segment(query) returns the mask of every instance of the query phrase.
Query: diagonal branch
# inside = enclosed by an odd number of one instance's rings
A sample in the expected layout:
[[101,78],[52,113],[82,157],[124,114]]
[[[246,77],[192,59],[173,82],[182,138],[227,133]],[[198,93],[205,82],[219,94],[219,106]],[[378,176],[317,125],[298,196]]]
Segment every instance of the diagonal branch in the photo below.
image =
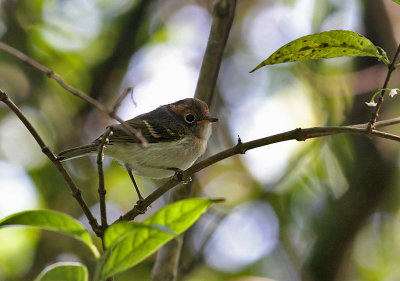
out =
[[[119,96],[116,100],[114,104],[113,108],[111,112],[111,114],[116,114],[116,113],[118,109],[121,105],[123,101],[129,93],[133,95],[133,88],[131,87],[129,87],[125,89],[124,90]],[[136,106],[136,103],[133,101],[135,106]],[[131,99],[133,100],[133,98]]]
[[99,111],[113,119],[114,119],[121,123],[122,127],[128,132],[140,143],[145,147],[149,144],[147,141],[142,135],[140,131],[135,129],[128,125],[118,116],[116,114],[114,110],[110,111],[102,104],[96,100],[77,89],[64,82],[60,75],[56,73],[42,64],[16,49],[8,45],[3,42],[0,42],[0,50],[1,50],[17,58],[28,65],[38,70],[43,73],[48,77],[55,80],[60,86],[77,97],[81,99],[90,104],[99,110]]
[[43,153],[47,156],[56,167],[63,177],[70,189],[73,197],[76,199],[82,209],[90,224],[94,232],[97,234],[99,230],[99,226],[96,219],[91,212],[88,206],[84,200],[81,195],[81,191],[77,187],[67,172],[61,164],[56,158],[54,154],[44,141],[36,130],[21,111],[8,96],[4,91],[0,90],[0,101],[6,104],[16,115],[25,126],[41,148]]

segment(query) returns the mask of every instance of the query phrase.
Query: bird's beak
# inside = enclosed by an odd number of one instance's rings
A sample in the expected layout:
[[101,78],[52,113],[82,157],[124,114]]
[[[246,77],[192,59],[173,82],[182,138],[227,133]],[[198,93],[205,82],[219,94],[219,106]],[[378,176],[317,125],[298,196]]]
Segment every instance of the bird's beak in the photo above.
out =
[[213,122],[217,122],[218,120],[218,118],[212,117],[210,116],[208,116],[203,119],[198,121],[197,124],[205,124]]

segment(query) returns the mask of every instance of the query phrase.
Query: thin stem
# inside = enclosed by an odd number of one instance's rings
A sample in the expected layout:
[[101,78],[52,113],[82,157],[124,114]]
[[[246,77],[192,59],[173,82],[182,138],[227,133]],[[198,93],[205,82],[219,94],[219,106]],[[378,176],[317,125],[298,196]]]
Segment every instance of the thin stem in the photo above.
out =
[[100,237],[104,237],[103,236],[105,230],[108,226],[107,220],[106,205],[105,201],[106,191],[104,183],[103,161],[104,157],[104,149],[107,142],[108,144],[109,138],[112,134],[112,126],[107,127],[107,128],[102,136],[99,146],[98,151],[97,158],[97,162],[99,181],[99,187],[98,189],[100,206],[101,224],[101,226],[102,232]]
[[63,177],[71,191],[72,195],[77,201],[82,209],[90,224],[94,232],[98,234],[99,226],[95,218],[84,200],[81,195],[81,191],[77,187],[67,172],[61,164],[56,158],[54,154],[41,137],[37,131],[21,111],[8,96],[4,91],[0,90],[0,101],[6,104],[16,115],[25,126],[30,133],[34,138],[44,153],[56,167]]
[[[376,122],[374,127],[377,128],[386,127],[392,125],[399,124],[400,122],[400,117],[396,117],[398,118],[394,118],[386,120],[378,121]],[[367,129],[369,123],[365,124],[355,125],[348,126],[350,127],[361,128]]]
[[[121,93],[115,102],[113,108],[111,112],[111,114],[116,114],[116,113],[118,109],[122,103],[122,102],[129,93],[133,93],[133,89],[132,87],[128,87]],[[136,105],[135,101],[134,104]]]
[[396,62],[397,59],[400,53],[400,43],[399,45],[394,56],[392,61],[388,67],[388,72],[382,88],[383,89],[378,99],[378,101],[374,111],[372,112],[370,121],[367,128],[370,132],[373,128],[374,130],[375,123],[379,114],[382,104],[384,100],[385,89],[387,88],[392,72],[395,70]]
[[131,169],[126,165],[125,167],[132,182],[134,186],[136,192],[138,196],[138,200],[141,201],[143,200],[143,196],[141,194],[138,186],[135,180]]

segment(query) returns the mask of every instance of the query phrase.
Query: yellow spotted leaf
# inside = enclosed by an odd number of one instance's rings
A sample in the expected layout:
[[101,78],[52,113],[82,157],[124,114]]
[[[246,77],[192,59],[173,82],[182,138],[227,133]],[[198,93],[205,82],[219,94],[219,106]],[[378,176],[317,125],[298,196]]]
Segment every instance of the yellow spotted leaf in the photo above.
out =
[[[352,31],[340,30],[333,30],[305,36],[290,42],[280,48],[251,71],[252,72],[264,66],[269,65],[288,62],[302,61],[340,57],[347,56],[366,56],[375,57],[383,61],[388,64],[388,61],[386,55],[383,50],[373,44],[371,41],[357,33]],[[381,50],[383,54],[379,51]]]

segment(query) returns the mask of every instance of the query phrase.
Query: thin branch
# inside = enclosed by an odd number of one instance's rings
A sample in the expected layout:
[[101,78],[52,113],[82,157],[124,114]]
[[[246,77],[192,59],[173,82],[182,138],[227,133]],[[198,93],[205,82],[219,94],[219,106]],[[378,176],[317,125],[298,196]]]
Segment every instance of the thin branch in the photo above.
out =
[[[101,138],[98,149],[97,160],[99,183],[98,194],[99,192],[99,200],[101,220],[101,230],[97,235],[101,238],[103,237],[104,233],[108,226],[107,220],[106,203],[105,199],[106,191],[104,181],[103,161],[104,159],[104,150],[106,145],[109,141],[109,137],[113,134],[113,127],[109,125],[106,129]],[[112,115],[116,113],[121,104],[123,100],[128,94],[132,92],[132,87],[127,87],[117,99],[114,104],[112,111],[109,113]],[[104,242],[103,245],[104,250]]]
[[54,154],[41,137],[37,131],[21,111],[8,96],[5,92],[0,89],[0,101],[4,103],[12,110],[25,126],[30,133],[34,138],[40,147],[42,151],[50,160],[56,167],[63,177],[70,189],[73,197],[76,199],[82,209],[90,224],[94,232],[98,234],[99,226],[95,218],[84,200],[81,195],[81,191],[77,187],[67,172],[61,164],[56,158]]
[[108,144],[109,138],[113,133],[112,128],[112,126],[109,126],[102,135],[98,150],[97,161],[98,172],[99,180],[99,186],[98,190],[99,196],[100,211],[101,217],[101,227],[102,231],[103,232],[99,233],[102,238],[105,230],[108,226],[107,220],[106,205],[105,201],[106,191],[104,183],[103,161],[104,157],[104,149],[107,142]]
[[[129,211],[120,217],[117,221],[133,220],[138,215],[143,213],[143,208],[146,208],[156,200],[172,188],[181,182],[186,180],[195,173],[211,165],[237,154],[244,154],[249,150],[272,144],[291,140],[304,141],[308,139],[339,134],[348,134],[363,135],[369,137],[374,136],[400,142],[400,136],[395,135],[375,130],[369,131],[368,128],[368,123],[363,124],[348,126],[326,127],[300,128],[274,135],[247,142],[238,142],[238,144],[230,148],[209,157],[197,163],[181,173],[178,173],[168,181],[158,188],[141,202],[140,207],[136,205]],[[379,122],[379,127],[387,126],[400,123],[400,117],[388,120]]]
[[[382,90],[380,95],[376,106],[374,111],[372,112],[370,121],[369,121],[368,125],[368,129],[370,130],[374,129],[374,126],[378,116],[384,99],[385,90]],[[388,67],[388,70],[386,78],[383,85],[382,89],[386,89],[387,87],[392,73],[395,69],[397,59],[400,53],[400,43],[395,54],[391,63]]]
[[[121,105],[122,102],[129,93],[133,93],[133,88],[131,87],[129,87],[125,89],[117,99],[114,104],[113,108],[111,112],[111,114],[116,114],[116,113],[118,109]],[[137,104],[135,103],[134,103],[135,105]]]
[[50,78],[55,80],[60,86],[69,92],[90,104],[96,108],[101,112],[106,115],[116,120],[121,123],[122,127],[128,132],[140,143],[145,147],[149,144],[147,141],[142,135],[140,131],[126,125],[124,121],[120,117],[116,115],[114,111],[110,111],[102,104],[96,100],[87,95],[75,88],[64,82],[61,77],[53,71],[27,55],[12,47],[8,45],[3,42],[0,42],[0,50],[1,50],[15,57],[30,66],[40,71]]
[[[374,128],[378,128],[385,127],[392,125],[399,124],[400,122],[400,117],[395,118],[389,119],[387,120],[377,121],[375,124]],[[355,125],[353,125],[347,127],[362,128],[367,129],[369,124],[369,123],[365,124]]]

